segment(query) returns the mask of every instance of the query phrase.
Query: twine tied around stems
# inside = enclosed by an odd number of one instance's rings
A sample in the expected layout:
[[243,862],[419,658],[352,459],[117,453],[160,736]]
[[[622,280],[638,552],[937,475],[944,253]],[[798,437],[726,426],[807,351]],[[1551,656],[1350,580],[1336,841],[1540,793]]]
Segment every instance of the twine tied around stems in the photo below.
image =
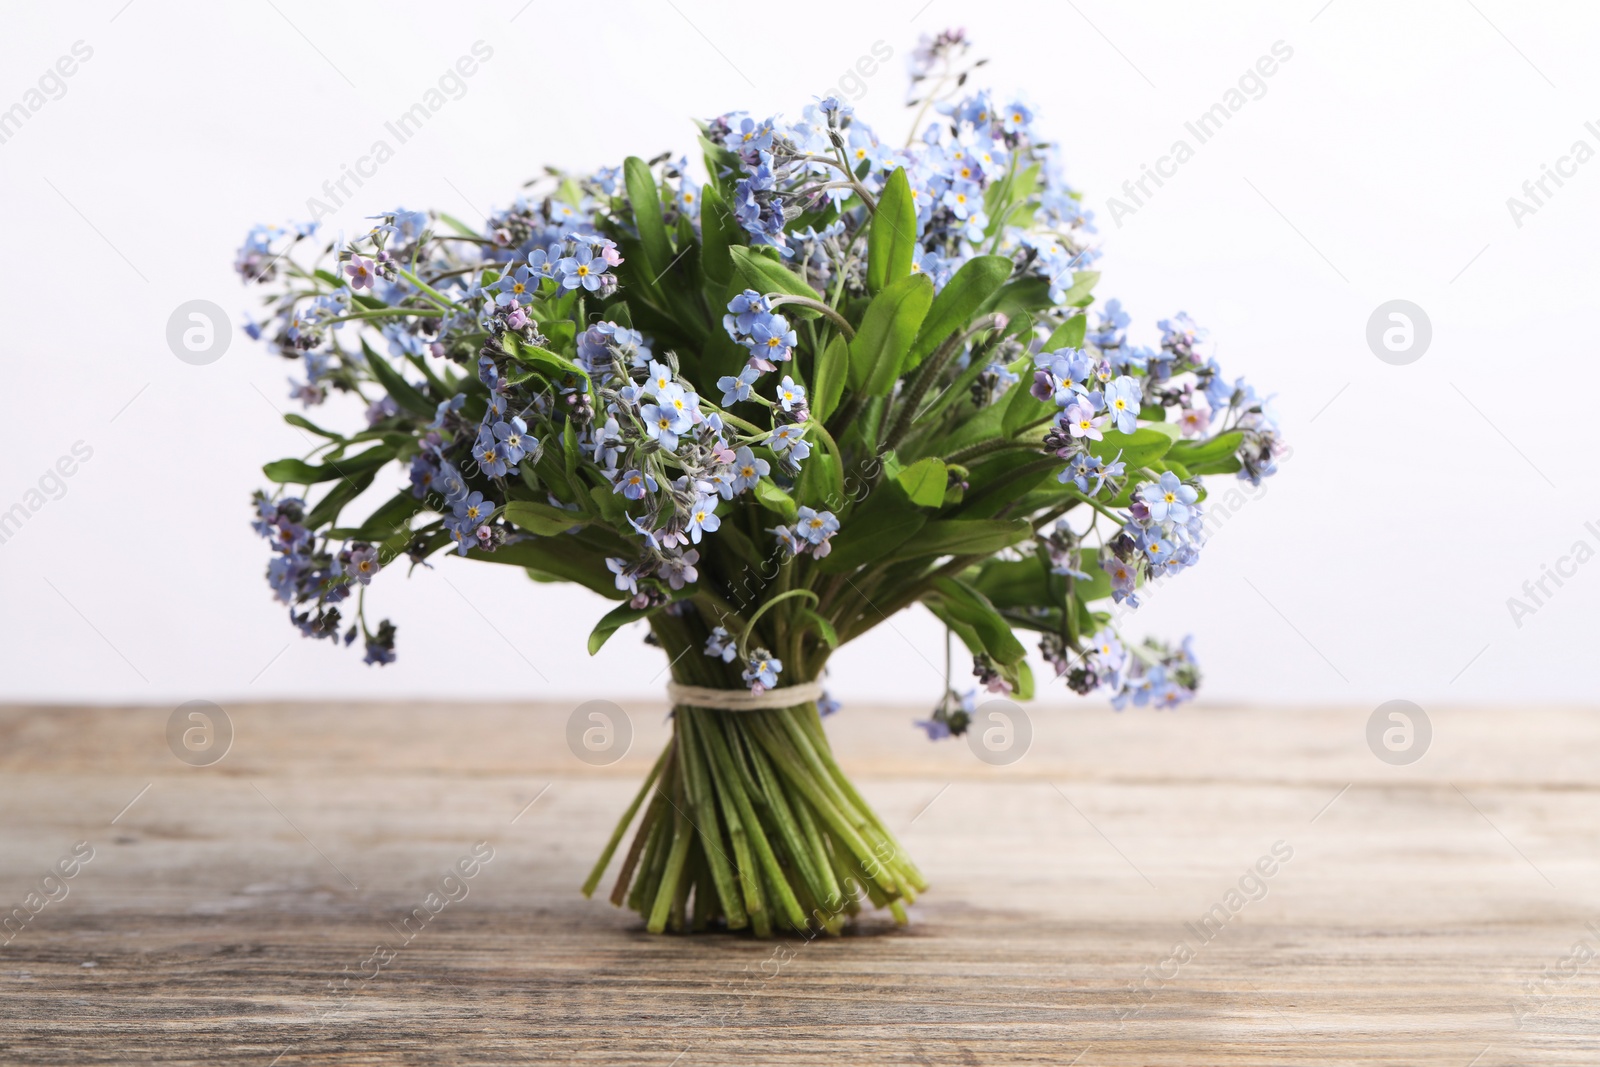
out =
[[823,693],[823,686],[819,680],[766,690],[758,694],[745,689],[723,689],[684,685],[669,680],[667,690],[670,702],[675,706],[680,705],[706,709],[738,712],[781,709],[817,701]]

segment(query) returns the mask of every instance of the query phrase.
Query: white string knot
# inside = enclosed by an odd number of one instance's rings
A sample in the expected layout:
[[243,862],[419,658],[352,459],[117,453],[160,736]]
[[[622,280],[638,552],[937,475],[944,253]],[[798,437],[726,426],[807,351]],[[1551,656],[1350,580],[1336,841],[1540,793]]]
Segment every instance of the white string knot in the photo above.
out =
[[756,693],[746,689],[722,689],[683,685],[669,680],[667,690],[670,702],[675,706],[686,706],[706,709],[738,712],[781,709],[818,701],[824,688],[819,680],[775,688]]

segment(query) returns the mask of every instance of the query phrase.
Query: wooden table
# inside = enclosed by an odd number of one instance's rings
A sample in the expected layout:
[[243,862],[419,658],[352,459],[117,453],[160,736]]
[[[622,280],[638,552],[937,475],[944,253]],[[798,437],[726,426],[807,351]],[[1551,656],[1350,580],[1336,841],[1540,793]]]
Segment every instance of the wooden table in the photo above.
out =
[[[167,709],[0,708],[0,909],[16,908],[78,841],[94,852],[0,951],[0,1062],[21,1063],[773,1064],[1469,1064],[1600,1064],[1600,716],[1583,709],[1430,709],[1434,740],[1420,763],[1390,767],[1367,750],[1367,709],[1190,708],[1176,713],[1035,707],[1032,750],[1008,768],[982,764],[960,743],[929,744],[908,724],[913,712],[849,707],[829,724],[841,758],[933,883],[903,930],[872,920],[844,939],[763,943],[736,936],[648,937],[635,916],[577,895],[578,882],[665,736],[661,707],[635,705],[632,752],[611,767],[589,769],[566,750],[567,706],[230,706],[236,740],[220,763],[190,768],[167,749]],[[480,841],[494,852],[469,881],[440,881]],[[456,897],[425,923],[407,917],[439,890]]]

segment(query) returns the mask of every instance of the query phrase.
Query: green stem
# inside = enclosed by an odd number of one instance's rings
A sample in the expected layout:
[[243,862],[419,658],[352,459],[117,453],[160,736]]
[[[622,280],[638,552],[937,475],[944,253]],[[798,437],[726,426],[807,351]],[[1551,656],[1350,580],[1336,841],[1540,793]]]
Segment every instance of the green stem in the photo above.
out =
[[397,272],[424,293],[436,301],[444,308],[465,313],[468,309],[456,304],[446,296],[430,286],[414,273],[404,268],[397,268]]
[[837,326],[848,341],[853,340],[856,332],[847,319],[831,306],[816,299],[796,295],[776,294],[767,294],[765,298],[772,309],[783,305],[792,304],[817,311],[827,317]]
[[778,603],[798,596],[809,597],[813,605],[819,600],[815,593],[807,589],[792,589],[775,596],[762,605],[751,617],[739,639],[737,647],[742,660],[748,660],[748,642],[756,624],[765,613]]
[[670,746],[661,753],[632,802],[623,814],[602,853],[582,887],[584,897],[591,897],[609,863],[639,808],[662,772],[672,750]]

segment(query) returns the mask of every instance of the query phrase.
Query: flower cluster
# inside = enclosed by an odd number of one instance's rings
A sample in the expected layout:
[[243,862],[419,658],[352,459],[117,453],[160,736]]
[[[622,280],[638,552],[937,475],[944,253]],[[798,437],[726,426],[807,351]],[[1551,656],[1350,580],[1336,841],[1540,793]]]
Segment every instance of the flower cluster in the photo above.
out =
[[[382,568],[377,548],[364,542],[349,542],[335,553],[304,524],[307,519],[305,503],[298,498],[286,497],[273,501],[258,491],[254,499],[256,516],[252,528],[273,546],[275,553],[267,568],[268,581],[277,599],[289,606],[290,619],[305,636],[350,645],[365,628],[364,618],[350,626],[340,638],[342,618],[339,606],[353,590],[365,588]],[[366,633],[366,663],[392,663],[395,626],[384,619],[376,634]]]
[[[906,144],[881,136],[834,97],[804,108],[798,121],[731,112],[705,123],[708,182],[689,177],[687,160],[662,157],[645,166],[660,195],[641,217],[639,160],[584,176],[552,172],[547,186],[494,213],[479,233],[445,216],[395,207],[350,241],[325,247],[326,266],[299,263],[316,225],[253,228],[235,262],[246,282],[281,284],[252,335],[301,368],[291,394],[309,407],[342,393],[363,399],[366,431],[313,452],[339,488],[313,510],[294,497],[261,498],[259,520],[279,548],[268,577],[308,635],[335,636],[341,604],[383,557],[423,562],[437,550],[528,566],[536,576],[575,578],[551,537],[586,546],[584,583],[619,596],[633,612],[683,611],[708,577],[714,594],[730,580],[720,556],[749,551],[764,530],[782,566],[811,566],[835,554],[834,537],[854,520],[848,500],[818,494],[818,485],[860,469],[860,451],[912,436],[951,432],[971,412],[1004,403],[1007,428],[1036,400],[1038,432],[1020,444],[1053,455],[1066,506],[1087,504],[1088,523],[1060,521],[1039,548],[1070,604],[1006,610],[1006,622],[1039,629],[1061,665],[1084,651],[1063,617],[1074,597],[1137,605],[1142,582],[1192,566],[1202,543],[1200,476],[1227,471],[1256,482],[1274,472],[1284,444],[1266,402],[1241,379],[1225,380],[1202,331],[1185,313],[1161,321],[1152,347],[1129,343],[1130,315],[1113,299],[1088,323],[1095,227],[1063,175],[1059,148],[1040,139],[1028,100],[967,90],[966,36],[956,31],[925,40],[914,60],[915,107],[938,116]],[[916,232],[908,269],[942,292],[980,258],[1000,264],[994,282],[1037,303],[1000,303],[960,327],[885,397],[817,397],[825,339],[849,318],[848,343],[881,283],[867,284],[875,214],[892,191]],[[409,468],[402,495],[358,528],[337,525],[338,510],[388,457]],[[739,226],[720,256],[737,260],[731,281],[705,278],[712,232],[700,205],[720,199]],[[744,662],[719,626],[706,647],[753,687],[775,685],[780,659]],[[974,674],[987,692],[1028,690],[1019,665],[974,645]],[[947,501],[981,493],[996,471],[950,460]],[[370,662],[392,659],[393,631],[368,634]],[[688,260],[649,247],[659,240],[708,246]],[[851,411],[842,425],[817,420],[812,404]],[[662,267],[680,262],[703,276],[691,287]],[[761,252],[762,271],[738,270],[739,254]],[[780,265],[803,284],[763,285]],[[920,440],[910,456],[939,456],[937,441]],[[708,294],[719,293],[706,326],[696,324]],[[1078,689],[1087,666],[1061,670]]]
[[[799,122],[772,116],[758,120],[743,112],[724,114],[707,125],[707,137],[736,155],[742,171],[731,207],[753,243],[774,246],[803,269],[815,286],[824,286],[848,263],[840,248],[838,229],[787,231],[787,220],[825,204],[842,205],[855,195],[867,199],[880,192],[892,171],[904,170],[915,206],[919,250],[912,267],[942,288],[963,263],[996,245],[1014,257],[1021,272],[1047,281],[1052,299],[1063,303],[1076,275],[1099,256],[1090,241],[1092,218],[1062,178],[1057,153],[1034,136],[1034,109],[1020,97],[998,102],[985,91],[938,104],[945,121],[928,126],[921,138],[902,148],[885,141],[833,97],[804,108]],[[951,59],[965,44],[941,39],[927,44],[926,63]],[[947,81],[960,85],[965,77],[947,70]]]
[[791,557],[807,553],[816,558],[826,557],[831,550],[830,540],[840,527],[839,521],[831,511],[818,511],[803,505],[798,508],[796,521],[791,525],[780,525],[771,529],[787,555]]

